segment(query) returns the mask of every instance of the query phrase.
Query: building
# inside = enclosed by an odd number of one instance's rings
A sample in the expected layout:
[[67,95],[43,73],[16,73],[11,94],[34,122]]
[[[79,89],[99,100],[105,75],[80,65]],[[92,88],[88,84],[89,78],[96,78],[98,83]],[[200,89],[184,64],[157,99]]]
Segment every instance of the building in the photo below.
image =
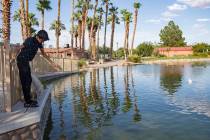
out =
[[154,52],[159,54],[162,55],[169,57],[178,56],[186,56],[191,55],[193,54],[193,50],[191,46],[187,47],[169,47],[155,48]]
[[58,48],[60,49],[52,48],[44,48],[44,50],[48,56],[53,57],[65,58],[76,59],[87,58],[88,54],[86,51],[77,49],[75,48]]

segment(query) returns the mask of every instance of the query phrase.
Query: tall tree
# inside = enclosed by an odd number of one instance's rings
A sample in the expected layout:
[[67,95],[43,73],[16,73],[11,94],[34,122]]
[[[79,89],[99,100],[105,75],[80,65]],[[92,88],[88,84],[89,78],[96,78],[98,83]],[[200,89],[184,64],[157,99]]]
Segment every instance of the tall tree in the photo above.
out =
[[183,34],[178,25],[175,24],[174,21],[169,21],[168,25],[163,28],[160,32],[159,37],[160,35],[160,39],[161,41],[164,46],[174,47],[178,47],[186,45],[185,38],[184,39]]
[[[92,20],[91,25],[91,29],[90,34],[91,38],[90,42],[91,40],[90,45],[91,49],[93,46],[92,47],[93,43],[94,39],[93,41],[94,38],[92,38],[93,34],[93,30],[95,25],[94,21],[95,23],[95,20]],[[93,15],[92,19],[95,19],[97,10],[98,2],[98,0],[95,0],[95,3]],[[94,49],[96,49],[95,47]]]
[[124,46],[125,60],[127,60],[128,55],[129,43],[128,38],[129,40],[129,29],[130,23],[132,20],[132,12],[131,14],[128,10],[127,12],[127,9],[123,9],[122,11],[121,9],[122,19],[124,21],[125,27],[125,35],[124,42]]
[[74,18],[78,23],[77,22],[78,26],[77,28],[74,28],[78,30],[77,31],[79,38],[79,48],[81,51],[82,47],[82,11],[78,10],[78,11],[74,13]]
[[98,17],[95,17],[95,19],[91,18],[88,18],[87,24],[88,26],[88,31],[91,32],[92,24],[93,23],[92,20],[96,20],[94,22],[93,33],[91,34],[89,34],[90,39],[89,39],[91,43],[91,39],[92,40],[91,47],[90,45],[91,55],[91,59],[96,60],[96,34],[98,29],[99,23]]
[[[109,0],[103,0],[103,2],[104,2],[106,6],[105,17],[105,22],[104,35],[104,42],[103,47],[105,50],[106,44],[106,39],[107,25],[108,14],[109,4]],[[105,54],[103,56],[105,59]]]
[[74,9],[75,7],[74,0],[72,0],[72,8],[71,21],[71,31],[70,29],[71,33],[71,47],[73,47],[74,43],[74,29],[75,31],[74,26]]
[[113,51],[114,37],[115,29],[115,25],[116,23],[119,24],[118,9],[118,8],[113,6],[109,9],[110,13],[109,11],[110,16],[108,18],[108,23],[111,23],[111,31],[112,29],[111,34],[110,49],[110,54],[109,54],[111,59],[112,59]]
[[134,13],[134,28],[133,33],[131,46],[130,55],[134,54],[133,53],[133,52],[132,49],[133,51],[134,41],[136,32],[138,17],[138,13],[140,6],[141,8],[141,3],[137,2],[135,2],[134,5],[135,10]]
[[22,29],[23,33],[22,35],[24,36],[22,36],[24,41],[28,36],[27,28],[26,21],[25,11],[24,0],[20,0],[20,17],[23,30]]
[[[2,7],[2,20],[3,18],[2,25],[2,33],[3,33],[2,35],[4,46],[7,50],[9,49],[10,37],[10,22],[11,10],[11,6],[12,2],[9,0],[3,0],[1,1]],[[4,56],[3,50],[4,50],[3,46],[1,46],[1,60],[2,74],[3,77],[1,77],[2,81],[3,89],[4,92],[4,88],[5,78],[4,76],[5,70],[4,63],[5,65]]]
[[83,9],[82,10],[82,50],[86,49],[85,48],[85,38],[86,24],[88,13],[88,9],[92,7],[92,5],[90,5],[90,0],[78,0],[77,6],[75,7]]
[[26,0],[26,4],[25,15],[26,23],[27,37],[31,36],[31,34],[29,24],[29,5],[28,0]]
[[99,25],[97,39],[97,60],[99,56],[98,57],[99,51],[100,43],[99,45],[100,39],[100,32],[101,26],[103,23],[102,22],[102,18],[104,11],[102,7],[101,7],[97,9],[97,11],[99,15]]
[[56,40],[56,48],[59,49],[59,39],[58,39],[61,34],[61,30],[65,30],[66,29],[64,24],[60,22],[59,22],[56,20],[54,20],[49,29],[51,30],[55,30]]
[[37,4],[36,3],[37,9],[37,10],[41,12],[41,28],[43,31],[44,27],[44,20],[45,10],[51,10],[52,9],[50,5],[50,1],[48,0],[39,0]]
[[[29,13],[28,16],[28,27],[30,31],[29,33],[33,35],[35,32],[36,30],[32,27],[34,26],[38,26],[39,25],[38,20],[35,16],[35,14],[31,13]],[[20,22],[21,20],[20,13],[20,9],[14,12],[16,13],[13,15],[13,21],[17,21]],[[21,25],[21,29],[22,31],[23,29],[22,27],[22,23]],[[22,32],[23,35],[23,31]]]

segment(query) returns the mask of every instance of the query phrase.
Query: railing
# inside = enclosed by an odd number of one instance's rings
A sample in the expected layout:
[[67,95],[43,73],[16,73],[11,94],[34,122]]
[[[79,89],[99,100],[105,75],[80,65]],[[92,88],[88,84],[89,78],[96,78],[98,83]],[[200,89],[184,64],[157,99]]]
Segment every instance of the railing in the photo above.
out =
[[[15,61],[11,61],[13,57],[14,58],[15,58],[16,52],[14,48],[10,47],[8,50],[1,48],[0,53],[1,56],[0,61],[0,89],[0,112],[8,111],[12,111],[12,106],[16,104],[19,101],[23,99],[22,94],[21,95],[22,89],[20,83],[18,70],[17,65]],[[54,68],[54,67],[50,65],[48,61],[39,54],[35,56],[35,58],[31,64],[31,69],[33,73],[40,74],[44,74],[54,72],[58,71]],[[78,71],[79,69],[77,64],[79,60],[73,60],[66,58],[53,58],[51,59],[63,69],[60,71]]]

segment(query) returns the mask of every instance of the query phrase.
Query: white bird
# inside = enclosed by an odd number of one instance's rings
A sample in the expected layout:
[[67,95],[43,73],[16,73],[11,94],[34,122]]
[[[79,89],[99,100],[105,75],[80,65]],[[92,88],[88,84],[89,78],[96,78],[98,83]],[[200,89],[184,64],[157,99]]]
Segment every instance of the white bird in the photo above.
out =
[[192,84],[192,80],[190,79],[188,79],[188,84]]

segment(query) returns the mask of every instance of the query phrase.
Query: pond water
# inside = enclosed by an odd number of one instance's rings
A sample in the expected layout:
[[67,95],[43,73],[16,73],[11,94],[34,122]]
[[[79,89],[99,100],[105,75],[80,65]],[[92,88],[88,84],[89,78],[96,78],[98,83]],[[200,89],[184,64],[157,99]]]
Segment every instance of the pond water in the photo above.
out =
[[54,88],[52,94],[51,110],[45,131],[44,139],[65,140],[170,140],[210,140],[210,64],[204,62],[196,63],[189,63],[173,65],[140,65],[134,66],[112,67],[92,70],[78,75],[74,75],[54,82]]

